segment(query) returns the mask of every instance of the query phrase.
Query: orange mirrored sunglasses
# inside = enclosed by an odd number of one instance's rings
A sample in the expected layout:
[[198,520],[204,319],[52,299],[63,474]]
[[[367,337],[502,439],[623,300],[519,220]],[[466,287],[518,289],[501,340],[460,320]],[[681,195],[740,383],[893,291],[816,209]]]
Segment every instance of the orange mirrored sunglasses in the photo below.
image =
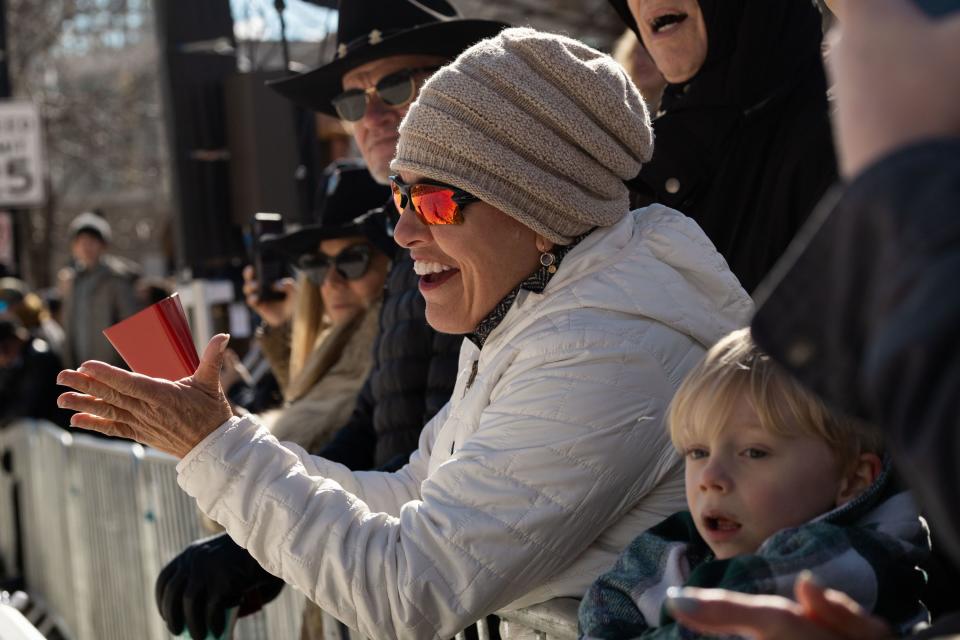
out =
[[463,223],[462,210],[467,204],[479,201],[479,198],[459,188],[439,182],[425,181],[410,185],[403,182],[399,176],[390,176],[391,186],[395,205],[401,214],[410,206],[420,221],[426,225],[447,225]]

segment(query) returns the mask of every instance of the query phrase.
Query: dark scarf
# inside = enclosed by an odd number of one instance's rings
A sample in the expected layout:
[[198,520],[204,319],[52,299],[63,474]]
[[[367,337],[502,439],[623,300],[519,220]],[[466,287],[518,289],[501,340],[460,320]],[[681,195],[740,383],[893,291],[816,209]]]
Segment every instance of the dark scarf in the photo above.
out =
[[521,289],[527,290],[535,293],[542,293],[559,268],[564,256],[584,239],[592,230],[577,237],[567,245],[555,245],[551,252],[555,257],[553,272],[547,267],[541,266],[508,293],[478,325],[474,332],[466,335],[481,350],[487,338],[506,316]]

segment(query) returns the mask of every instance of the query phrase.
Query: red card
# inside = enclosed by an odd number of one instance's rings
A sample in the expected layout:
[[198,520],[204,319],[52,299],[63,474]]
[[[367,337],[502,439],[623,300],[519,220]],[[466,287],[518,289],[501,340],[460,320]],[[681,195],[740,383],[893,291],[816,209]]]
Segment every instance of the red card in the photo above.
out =
[[104,330],[104,334],[132,370],[148,376],[176,380],[193,374],[199,364],[199,359],[185,314],[177,294],[173,295]]

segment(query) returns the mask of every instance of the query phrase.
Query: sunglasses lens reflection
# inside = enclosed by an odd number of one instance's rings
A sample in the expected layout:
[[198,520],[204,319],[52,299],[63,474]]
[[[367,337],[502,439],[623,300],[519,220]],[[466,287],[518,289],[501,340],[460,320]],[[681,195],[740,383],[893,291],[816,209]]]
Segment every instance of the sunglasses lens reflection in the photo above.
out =
[[354,89],[345,92],[336,97],[332,100],[334,107],[341,119],[352,122],[358,121],[362,119],[366,109],[366,96],[364,92],[358,89]]
[[[378,82],[374,91],[382,102],[391,107],[398,107],[406,104],[413,99],[416,87],[412,71],[403,71],[385,77]],[[367,108],[367,93],[360,89],[350,89],[333,98],[332,103],[340,118],[346,121],[353,122],[359,121],[363,118]]]
[[394,203],[399,213],[402,213],[405,206],[405,197],[399,186],[395,182],[391,181],[391,186]]
[[457,193],[461,199],[476,200],[473,196],[446,185],[439,184],[421,183],[410,185],[405,184],[398,176],[391,176],[391,186],[394,203],[401,216],[410,205],[419,219],[424,225],[448,225],[461,224],[463,220]]
[[414,186],[411,190],[411,199],[416,210],[421,216],[425,223],[431,225],[444,225],[457,224],[459,220],[459,207],[453,199],[453,192],[448,188],[422,184]]
[[364,275],[368,267],[370,254],[366,248],[351,248],[345,250],[338,255],[335,260],[337,271],[344,277],[349,280],[358,279]]
[[304,273],[315,285],[321,285],[325,280],[329,270],[332,265],[340,276],[348,280],[354,280],[362,277],[367,271],[370,261],[370,248],[365,245],[358,245],[344,249],[337,256],[331,257],[321,253],[312,253],[301,255],[296,262],[297,268]]
[[408,73],[396,74],[384,78],[377,85],[377,93],[381,100],[388,105],[393,106],[400,106],[408,102],[413,98],[414,88],[414,84],[412,76]]

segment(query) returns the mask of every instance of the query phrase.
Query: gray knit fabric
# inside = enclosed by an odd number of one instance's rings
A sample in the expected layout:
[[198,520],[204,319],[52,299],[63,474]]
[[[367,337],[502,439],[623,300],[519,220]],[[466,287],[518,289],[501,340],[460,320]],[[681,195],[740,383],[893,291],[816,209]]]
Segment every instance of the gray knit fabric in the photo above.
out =
[[597,226],[611,226],[629,211],[628,190],[623,181],[634,178],[653,152],[653,136],[645,102],[623,68],[610,57],[574,39],[524,28],[514,28],[474,45],[428,80],[402,122],[393,170],[412,172],[465,189],[551,240],[563,244]]

